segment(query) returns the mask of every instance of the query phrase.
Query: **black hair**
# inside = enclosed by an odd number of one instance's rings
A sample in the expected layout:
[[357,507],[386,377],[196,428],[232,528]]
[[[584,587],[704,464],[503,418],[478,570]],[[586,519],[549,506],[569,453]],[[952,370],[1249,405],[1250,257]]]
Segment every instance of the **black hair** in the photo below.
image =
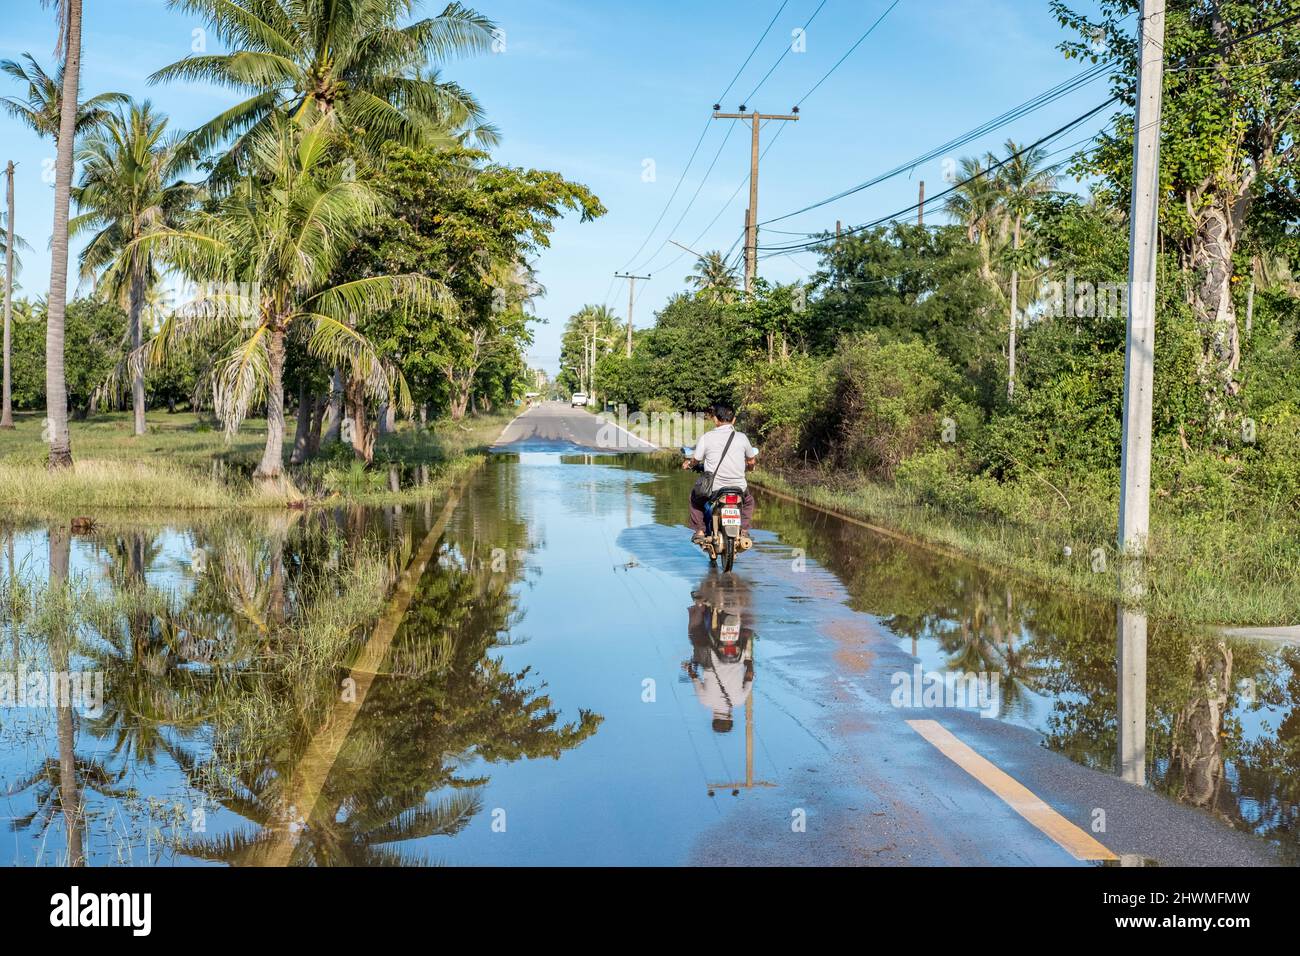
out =
[[715,733],[727,733],[731,731],[733,726],[733,720],[728,718],[717,718],[715,717],[712,722],[712,728]]
[[724,423],[734,422],[736,413],[732,407],[723,402],[719,402],[714,405],[712,410],[715,417],[720,421]]

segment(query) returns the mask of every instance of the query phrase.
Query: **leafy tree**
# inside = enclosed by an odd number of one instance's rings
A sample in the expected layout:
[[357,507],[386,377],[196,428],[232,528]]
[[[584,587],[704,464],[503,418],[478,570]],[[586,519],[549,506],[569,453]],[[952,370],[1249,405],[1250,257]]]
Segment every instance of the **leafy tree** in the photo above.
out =
[[[228,143],[232,159],[244,158],[255,134],[268,128],[274,116],[300,116],[305,110],[324,116],[336,131],[356,134],[373,153],[389,140],[411,145],[447,140],[449,131],[480,125],[482,110],[472,96],[456,84],[443,82],[429,65],[456,55],[485,51],[493,41],[493,23],[457,2],[449,3],[438,16],[422,18],[402,27],[401,21],[420,6],[419,0],[169,0],[169,6],[206,20],[228,53],[194,53],[154,73],[150,81],[197,80],[236,90],[247,97],[190,133],[189,142],[199,154]],[[493,139],[491,128],[480,128],[489,143]]]
[[444,285],[457,308],[418,312],[379,309],[363,315],[358,326],[376,345],[380,353],[403,368],[423,401],[442,400],[454,419],[464,415],[485,369],[523,368],[517,357],[529,341],[527,304],[541,291],[527,262],[529,257],[548,247],[556,221],[567,212],[577,212],[585,222],[604,214],[605,208],[589,190],[555,173],[493,164],[485,153],[462,147],[431,149],[390,145],[373,185],[390,202],[391,214],[372,224],[340,267],[340,274],[370,275],[384,270],[416,273],[433,277]]
[[738,271],[729,264],[721,251],[712,251],[698,258],[691,273],[686,279],[687,283],[696,290],[696,294],[712,301],[722,303],[731,303],[737,298]]
[[[0,97],[0,107],[43,138],[48,137],[57,143],[60,129],[61,98],[64,87],[65,64],[61,62],[51,76],[30,53],[25,53],[22,58],[27,64],[8,59],[0,60],[0,71],[27,88],[23,97],[8,96]],[[107,92],[91,97],[80,104],[74,122],[74,133],[79,135],[92,129],[108,120],[113,108],[128,102],[128,97],[123,93]]]
[[[1214,3],[1173,0],[1167,11],[1162,122],[1160,222],[1162,234],[1177,251],[1201,338],[1199,378],[1203,393],[1202,428],[1222,440],[1229,421],[1240,415],[1241,353],[1238,253],[1257,235],[1278,234],[1283,223],[1294,223],[1300,204],[1294,173],[1300,141],[1300,83],[1296,83],[1300,53],[1300,24],[1293,20],[1297,5],[1293,1],[1225,0]],[[1114,117],[1113,128],[1078,164],[1078,172],[1098,176],[1115,204],[1126,208],[1132,169],[1133,112],[1139,50],[1130,18],[1138,9],[1138,0],[1101,0],[1095,14],[1080,12],[1060,0],[1051,5],[1060,22],[1083,37],[1062,45],[1067,57],[1095,59],[1098,39],[1120,66],[1112,75],[1112,87],[1125,107]]]
[[[110,114],[99,127],[83,139],[78,154],[82,169],[81,181],[73,194],[81,213],[70,222],[70,233],[76,236],[94,231],[80,257],[83,278],[97,277],[96,289],[124,306],[128,320],[126,343],[131,350],[141,349],[148,290],[158,282],[159,274],[153,250],[137,241],[156,230],[175,224],[194,190],[189,185],[174,180],[186,161],[175,137],[166,134],[166,121],[147,101]],[[145,370],[138,361],[132,370],[131,384],[135,435],[145,433]]]
[[333,277],[340,261],[365,228],[379,221],[384,199],[371,185],[349,178],[336,162],[340,145],[328,122],[318,117],[309,125],[277,118],[251,138],[248,149],[257,169],[211,207],[192,216],[183,229],[161,228],[132,241],[207,283],[195,304],[170,316],[149,346],[154,363],[181,347],[207,349],[217,344],[225,354],[213,370],[215,411],[229,433],[237,430],[253,401],[265,395],[268,425],[266,446],[255,476],[263,480],[278,479],[283,472],[285,360],[291,334],[317,359],[356,368],[367,390],[411,406],[404,380],[387,372],[373,346],[354,326],[354,316],[398,306],[427,311],[436,302],[448,303],[445,287],[423,275],[374,274],[341,281]]

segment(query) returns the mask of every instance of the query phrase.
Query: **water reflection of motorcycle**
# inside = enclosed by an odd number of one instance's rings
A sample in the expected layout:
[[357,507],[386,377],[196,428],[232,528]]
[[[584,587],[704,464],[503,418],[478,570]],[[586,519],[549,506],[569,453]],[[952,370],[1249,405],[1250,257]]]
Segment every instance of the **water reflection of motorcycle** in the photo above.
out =
[[734,709],[744,705],[751,693],[754,676],[753,643],[755,635],[749,621],[750,613],[749,586],[743,579],[710,575],[693,594],[694,602],[688,611],[688,632],[692,647],[692,658],[681,665],[693,684],[699,702],[712,711],[712,729],[718,733],[729,733],[734,726]]

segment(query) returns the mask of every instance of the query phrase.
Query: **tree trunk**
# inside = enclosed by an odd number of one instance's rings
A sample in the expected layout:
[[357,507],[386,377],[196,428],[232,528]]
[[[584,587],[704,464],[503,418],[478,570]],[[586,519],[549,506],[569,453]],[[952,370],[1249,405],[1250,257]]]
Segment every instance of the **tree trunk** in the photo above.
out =
[[359,378],[349,377],[344,393],[344,413],[349,423],[348,429],[350,433],[352,449],[357,458],[369,464],[373,459],[373,451],[375,440],[375,435],[369,424],[366,407],[365,392],[365,382]]
[[1193,308],[1201,331],[1202,345],[1201,377],[1211,421],[1221,421],[1226,417],[1227,403],[1240,389],[1236,376],[1240,361],[1240,345],[1231,285],[1237,229],[1232,216],[1216,203],[1201,214],[1193,240],[1190,265],[1196,278],[1193,290]]
[[64,0],[66,21],[65,48],[66,57],[61,96],[60,122],[56,168],[53,229],[51,239],[51,275],[48,295],[46,341],[46,376],[47,432],[49,440],[49,469],[55,470],[71,466],[73,461],[68,423],[64,347],[69,240],[68,227],[71,183],[73,174],[75,143],[75,123],[79,105],[78,90],[81,59],[82,0]]
[[395,433],[396,429],[396,412],[395,405],[391,402],[385,402],[379,407],[378,420],[378,433],[380,437]]
[[253,478],[265,480],[277,479],[283,475],[283,446],[285,431],[283,375],[285,360],[285,329],[277,324],[272,331],[268,348],[269,380],[267,398],[267,438],[263,456]]
[[145,295],[145,278],[143,272],[143,263],[137,260],[132,269],[129,294],[128,327],[130,346],[135,354],[136,361],[132,363],[132,398],[134,418],[134,435],[139,436],[146,434],[144,364],[138,353],[142,345],[143,339],[141,323],[141,316]]
[[315,395],[313,399],[313,413],[308,435],[307,459],[313,458],[318,454],[321,443],[323,425],[329,404],[329,395]]
[[340,373],[336,367],[331,374],[330,390],[326,407],[324,420],[322,425],[323,433],[322,441],[326,443],[336,442],[340,440],[340,432],[343,413],[343,397],[344,387]]
[[[1009,338],[1008,363],[1009,374],[1008,379],[1008,399],[1013,398],[1016,374],[1016,345],[1018,310],[1018,271],[1014,264],[1011,271]],[[1020,245],[1021,225],[1021,218],[1018,214],[1015,223],[1012,246],[1013,258]]]
[[451,381],[450,416],[453,421],[459,421],[464,418],[470,401],[472,379],[462,382],[453,377]]
[[[75,867],[85,866],[83,829],[84,813],[81,788],[77,776],[74,717],[70,701],[50,701],[56,708],[56,717],[59,758],[59,781],[58,800],[64,819],[68,852],[67,865]],[[67,528],[61,524],[48,529],[48,579],[51,589],[66,588],[70,565],[71,538]],[[69,642],[71,635],[65,631],[50,635],[51,663],[56,671],[67,674],[69,667]]]
[[14,196],[13,187],[14,163],[9,161],[6,171],[6,197],[7,201],[6,238],[6,264],[4,293],[3,340],[3,379],[0,397],[0,428],[10,429],[15,428],[12,415],[12,297],[14,258]]
[[290,465],[300,465],[306,459],[308,452],[310,430],[314,413],[314,397],[311,392],[305,376],[299,389],[296,419],[296,426],[293,450],[290,457]]

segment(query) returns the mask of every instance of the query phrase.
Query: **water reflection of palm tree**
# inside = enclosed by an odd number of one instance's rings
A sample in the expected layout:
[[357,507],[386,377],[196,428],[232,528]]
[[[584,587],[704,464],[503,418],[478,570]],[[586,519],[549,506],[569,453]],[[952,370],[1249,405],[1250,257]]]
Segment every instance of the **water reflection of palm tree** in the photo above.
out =
[[[318,661],[308,674],[282,672],[275,656],[240,677],[247,696],[267,703],[265,708],[236,710],[215,736],[212,757],[201,761],[178,758],[194,787],[256,828],[191,839],[179,846],[183,853],[232,864],[261,863],[282,846],[285,829],[295,832],[287,862],[294,864],[394,864],[419,862],[392,844],[459,832],[481,808],[479,790],[487,779],[463,768],[527,757],[557,757],[594,733],[602,718],[581,709],[576,722],[564,723],[526,669],[514,673],[489,651],[505,642],[518,613],[512,587],[521,570],[515,563],[503,573],[489,554],[477,554],[472,541],[498,541],[508,555],[526,544],[526,527],[492,500],[458,519],[445,536],[443,552],[459,555],[457,561],[433,562],[414,583],[414,593],[386,656],[308,808],[285,806],[324,716],[337,706],[338,687],[349,657]],[[340,514],[349,538],[369,519]],[[410,533],[404,517],[375,529],[386,536],[395,525]],[[409,553],[405,545],[388,552]]]

